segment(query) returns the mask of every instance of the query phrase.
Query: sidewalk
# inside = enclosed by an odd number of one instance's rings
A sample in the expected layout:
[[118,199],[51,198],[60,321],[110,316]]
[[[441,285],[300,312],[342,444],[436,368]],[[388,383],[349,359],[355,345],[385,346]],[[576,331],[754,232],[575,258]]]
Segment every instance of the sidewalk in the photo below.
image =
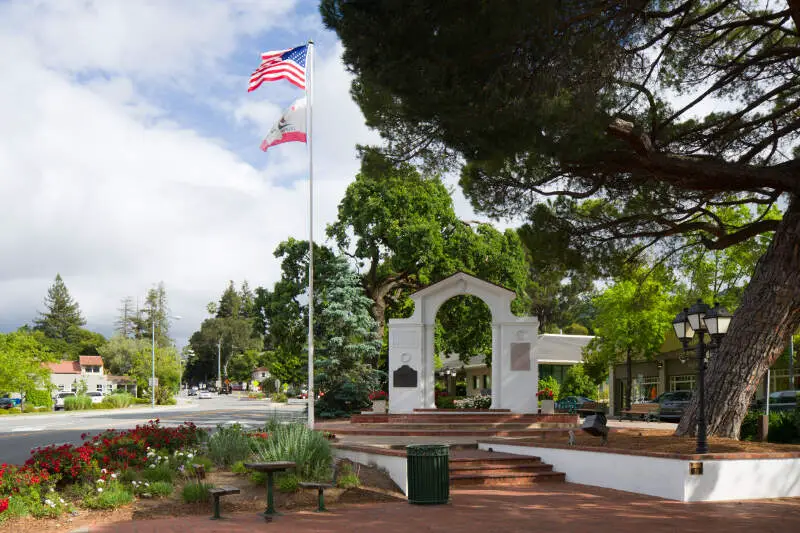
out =
[[693,532],[778,532],[797,531],[800,526],[800,499],[771,500],[763,501],[688,504],[605,489],[567,483],[563,484],[545,484],[532,488],[514,488],[503,490],[452,490],[450,505],[413,506],[405,502],[355,505],[332,507],[329,513],[301,512],[288,512],[269,523],[255,513],[232,514],[223,512],[225,520],[213,521],[204,516],[149,520],[73,529],[73,533],[175,533],[189,531],[193,533],[232,533],[256,531],[298,533],[313,532],[382,533],[401,532],[454,531],[461,533],[508,533],[528,531],[614,533]]

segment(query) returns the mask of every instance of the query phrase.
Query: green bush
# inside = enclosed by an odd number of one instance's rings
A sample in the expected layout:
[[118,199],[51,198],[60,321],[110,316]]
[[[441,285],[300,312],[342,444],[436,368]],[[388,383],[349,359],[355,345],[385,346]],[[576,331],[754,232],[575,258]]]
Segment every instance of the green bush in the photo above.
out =
[[37,408],[33,405],[29,404],[26,403],[22,408],[23,412],[26,413],[38,412]]
[[209,497],[209,490],[215,486],[213,484],[200,482],[189,482],[183,487],[182,494],[182,498],[185,503],[196,503],[208,501]]
[[585,368],[583,364],[577,364],[569,367],[566,372],[563,383],[561,385],[559,393],[555,398],[562,399],[568,396],[580,396],[595,399],[597,395],[597,386],[585,372]]
[[[771,412],[769,418],[768,441],[774,443],[800,443],[800,410],[791,411]],[[763,412],[748,412],[743,421],[740,430],[740,438],[743,440],[753,440],[757,439],[757,434],[761,416],[763,416]]]
[[186,470],[187,475],[192,476],[197,475],[193,466],[195,464],[202,465],[205,472],[210,472],[214,470],[214,463],[210,458],[202,456],[197,456],[192,459],[190,466]]
[[439,409],[455,409],[454,401],[458,400],[462,400],[466,397],[460,396],[437,396],[435,400],[436,406]]
[[82,500],[82,505],[87,508],[92,509],[114,509],[132,503],[134,499],[133,494],[118,483],[113,483],[102,489],[102,492],[94,492],[89,496]]
[[560,390],[560,386],[556,379],[552,375],[547,377],[538,379],[538,390],[540,391],[545,389],[549,389],[553,391],[553,398],[555,399],[559,398]]
[[291,461],[296,464],[295,473],[303,479],[321,481],[330,478],[330,467],[332,460],[332,453],[330,444],[321,433],[310,429],[303,423],[281,424],[273,421],[267,425],[266,430],[270,437],[257,443],[255,452],[262,462],[279,461]]
[[174,399],[174,395],[172,391],[169,387],[158,385],[155,390],[155,396],[156,404],[161,405],[173,405],[176,403]]
[[248,471],[246,467],[244,466],[244,462],[242,461],[237,461],[232,465],[231,469],[232,473],[237,474],[246,474]]
[[131,394],[124,392],[120,393],[114,393],[105,397],[102,402],[101,405],[106,408],[125,408],[130,406],[134,402],[134,398]]
[[288,399],[286,394],[281,392],[276,392],[271,395],[270,398],[271,401],[277,403],[285,403],[289,400]]
[[175,473],[168,463],[164,462],[157,465],[153,468],[149,467],[142,469],[142,478],[147,481],[152,483],[155,482],[167,482],[172,483]]
[[92,408],[92,401],[90,396],[84,395],[77,395],[75,396],[71,396],[64,398],[64,409],[68,411],[83,410],[88,410]]
[[588,335],[589,333],[588,329],[584,326],[580,324],[576,323],[572,323],[572,324],[568,326],[563,329],[563,333],[567,335]]
[[343,463],[340,467],[339,474],[337,478],[337,487],[345,489],[352,488],[356,488],[360,486],[360,481],[358,475],[354,472],[350,463]]
[[51,410],[53,406],[53,401],[50,393],[48,390],[32,389],[25,392],[25,400],[28,405],[39,407],[44,407]]
[[13,407],[11,408],[6,410],[6,413],[9,414],[18,414],[22,412],[21,408],[17,407]]
[[290,473],[278,476],[276,483],[277,489],[281,492],[285,493],[289,493],[296,492],[299,488],[299,484],[300,480],[296,475]]
[[173,485],[171,483],[163,481],[159,481],[150,484],[149,489],[150,494],[154,496],[161,497],[165,497],[169,496],[173,493],[174,489]]
[[148,396],[148,398],[136,398],[134,399],[134,403],[138,405],[149,405],[151,404],[151,400]]
[[249,458],[251,454],[251,440],[240,424],[234,424],[228,427],[218,426],[211,436],[209,437],[207,445],[209,458],[218,466],[228,466],[238,461],[243,461]]

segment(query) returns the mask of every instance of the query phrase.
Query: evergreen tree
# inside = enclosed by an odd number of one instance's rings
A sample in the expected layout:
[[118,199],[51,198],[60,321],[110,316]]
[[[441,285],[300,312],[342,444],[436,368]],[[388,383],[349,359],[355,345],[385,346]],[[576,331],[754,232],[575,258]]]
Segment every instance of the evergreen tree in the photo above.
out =
[[132,338],[135,336],[136,326],[136,313],[132,298],[128,296],[121,300],[121,306],[118,310],[119,314],[118,318],[115,323],[115,332],[119,335],[125,338]]
[[223,293],[217,306],[216,315],[217,318],[239,318],[241,313],[242,301],[241,295],[237,291],[232,280],[231,279],[228,286]]
[[140,338],[152,338],[153,330],[153,326],[155,323],[155,338],[157,346],[167,347],[172,345],[172,340],[169,336],[169,311],[165,285],[160,281],[157,286],[149,289],[145,301],[145,305],[139,312],[138,320],[140,333]]
[[61,276],[57,274],[54,282],[50,287],[44,301],[46,309],[44,313],[40,312],[40,317],[35,320],[35,329],[41,331],[49,338],[69,341],[76,335],[80,327],[84,325],[85,321],[81,314],[78,303],[73,300]]
[[255,310],[255,296],[249,287],[247,280],[244,280],[239,291],[241,303],[241,314],[246,318],[254,318]]

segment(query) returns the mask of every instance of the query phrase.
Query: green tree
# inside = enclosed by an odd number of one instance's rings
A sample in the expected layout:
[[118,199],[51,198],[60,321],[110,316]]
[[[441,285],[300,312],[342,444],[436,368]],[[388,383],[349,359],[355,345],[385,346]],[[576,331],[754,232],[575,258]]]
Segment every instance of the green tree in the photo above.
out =
[[[585,351],[585,357],[588,363],[588,373],[594,382],[601,382],[608,373],[608,366],[621,360],[626,362],[628,375],[627,382],[626,407],[630,409],[632,385],[632,360],[639,358],[651,358],[657,354],[664,341],[666,333],[671,330],[671,322],[676,310],[673,298],[667,292],[664,281],[646,277],[641,272],[633,279],[620,279],[594,299],[598,312],[594,327],[597,336],[589,342]],[[603,372],[599,376],[593,372]]]
[[115,322],[115,332],[121,336],[130,338],[135,336],[136,326],[136,312],[132,298],[128,296],[121,300],[121,306],[118,310],[119,314],[117,319]]
[[118,334],[111,337],[106,344],[99,349],[99,353],[103,358],[104,364],[108,372],[114,375],[129,375],[133,367],[133,361],[137,358],[138,354],[146,352],[152,348],[151,342],[145,339],[135,339]]
[[223,293],[217,306],[216,313],[216,318],[238,318],[243,315],[242,310],[242,298],[240,294],[236,289],[232,280],[231,279],[228,286]]
[[139,312],[137,329],[138,331],[137,338],[153,339],[153,327],[155,327],[155,341],[157,346],[166,347],[172,346],[173,342],[169,335],[170,327],[170,311],[168,305],[168,300],[165,286],[163,282],[159,282],[156,286],[148,290],[145,300],[145,305]]
[[54,361],[56,359],[52,353],[38,342],[35,336],[24,330],[0,335],[0,383],[0,392],[23,392],[40,389],[48,389],[50,385],[50,372],[42,363]]
[[57,274],[53,283],[49,288],[44,301],[46,311],[39,313],[39,318],[34,321],[36,330],[42,331],[46,337],[70,342],[74,339],[78,331],[85,323],[78,304],[71,296],[61,276]]
[[344,257],[336,257],[332,263],[333,271],[319,294],[322,305],[319,328],[319,347],[315,353],[315,389],[324,394],[317,405],[320,416],[340,416],[367,405],[369,392],[378,388],[380,375],[369,363],[377,357],[381,342],[375,331],[375,322],[370,312],[373,302],[365,293],[358,275],[351,270]]
[[[800,324],[800,256],[794,252],[800,231],[800,191],[797,184],[800,79],[797,75],[800,8],[797,1],[767,3],[745,0],[606,2],[602,0],[571,2],[544,0],[536,3],[463,1],[455,9],[449,2],[351,2],[347,0],[322,0],[321,9],[325,23],[337,32],[345,46],[344,63],[356,74],[352,91],[370,125],[379,128],[392,156],[436,161],[464,159],[461,184],[476,207],[493,215],[526,213],[534,229],[544,235],[569,234],[569,246],[592,258],[622,242],[633,249],[670,253],[681,246],[686,235],[712,250],[721,250],[770,232],[775,232],[745,291],[731,328],[707,373],[708,425],[711,434],[737,436],[756,383],[780,354]],[[782,220],[760,217],[743,226],[732,225],[712,215],[713,207],[743,205],[755,213],[760,206],[774,205],[781,198]],[[695,431],[695,403],[681,420],[679,434]],[[673,102],[675,93],[686,97]]]
[[598,385],[586,372],[583,364],[577,364],[569,367],[560,388],[559,395],[559,400],[569,396],[580,396],[592,399],[596,399]]

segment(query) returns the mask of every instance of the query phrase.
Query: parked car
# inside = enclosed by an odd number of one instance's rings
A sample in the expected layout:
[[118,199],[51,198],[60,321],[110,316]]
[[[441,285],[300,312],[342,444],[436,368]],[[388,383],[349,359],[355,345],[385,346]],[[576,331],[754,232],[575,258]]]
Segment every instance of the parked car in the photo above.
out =
[[2,395],[2,399],[7,399],[11,401],[14,407],[20,407],[22,403],[22,397],[20,393],[6,393]]
[[13,399],[5,397],[1,398],[0,399],[0,409],[9,409],[16,406],[13,400]]
[[195,387],[191,387],[193,388],[188,389],[187,395],[190,396],[197,396],[198,393],[198,389]]
[[[769,395],[770,411],[792,411],[797,407],[798,399],[800,395],[800,391],[788,390],[783,391],[778,391],[774,392]],[[762,407],[764,407],[763,402],[762,403]]]
[[93,404],[98,404],[102,403],[103,399],[103,394],[100,392],[88,392],[87,394],[91,399]]
[[64,409],[64,399],[68,397],[74,397],[77,395],[73,392],[59,392],[54,398],[54,410]]
[[205,391],[200,391],[198,395],[198,399],[210,399],[213,397],[211,392],[204,390]]
[[686,408],[689,404],[692,398],[692,391],[673,391],[661,394],[656,400],[659,405],[659,417],[661,420],[674,421],[680,420]]

